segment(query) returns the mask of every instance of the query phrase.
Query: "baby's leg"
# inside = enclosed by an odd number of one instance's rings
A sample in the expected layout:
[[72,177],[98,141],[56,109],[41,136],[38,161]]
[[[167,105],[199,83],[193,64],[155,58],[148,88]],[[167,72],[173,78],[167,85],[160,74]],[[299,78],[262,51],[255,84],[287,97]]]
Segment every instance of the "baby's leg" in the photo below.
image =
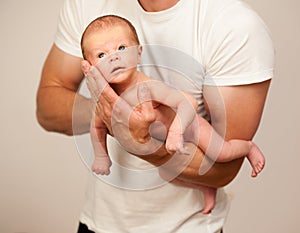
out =
[[109,169],[111,165],[111,161],[108,155],[107,150],[106,143],[107,129],[105,125],[100,119],[95,116],[94,116],[91,123],[90,134],[91,132],[91,139],[94,151],[94,161],[92,165],[92,171],[96,173],[96,174],[107,175],[111,172]]
[[215,188],[210,187],[206,186],[199,186],[199,189],[203,192],[205,204],[205,206],[202,211],[203,214],[207,214],[211,213],[211,212],[215,206],[216,197],[216,193],[217,189]]
[[211,213],[211,212],[215,206],[216,193],[217,189],[215,188],[210,187],[187,182],[181,180],[176,178],[171,182],[173,183],[193,188],[198,189],[203,192],[203,193],[205,204],[204,208],[202,210],[202,214],[207,214]]
[[166,141],[166,148],[168,152],[172,154],[173,153],[178,152],[182,154],[190,154],[190,152],[183,146],[184,140],[182,130],[180,125],[180,121],[177,116],[176,116],[173,121],[168,132],[167,138]]
[[252,142],[251,141],[252,146],[248,155],[247,154],[247,159],[248,159],[253,169],[252,172],[252,177],[256,177],[262,170],[264,168],[265,162],[265,158],[263,154],[257,146],[257,145]]
[[198,125],[192,125],[192,127],[189,127],[185,135],[185,141],[191,141],[195,143],[205,154],[207,156],[212,160],[223,163],[247,156],[256,172],[260,172],[264,163],[264,158],[261,152],[255,144],[249,141],[238,139],[233,139],[226,141],[214,129],[204,118],[198,116]]
[[204,200],[204,208],[202,209],[202,213],[205,214],[209,214],[215,206],[216,193],[217,189],[215,188],[210,187],[197,184],[185,181],[178,178],[173,179],[174,177],[163,169],[161,167],[159,170],[159,174],[161,178],[171,183],[187,187],[197,189],[203,192]]

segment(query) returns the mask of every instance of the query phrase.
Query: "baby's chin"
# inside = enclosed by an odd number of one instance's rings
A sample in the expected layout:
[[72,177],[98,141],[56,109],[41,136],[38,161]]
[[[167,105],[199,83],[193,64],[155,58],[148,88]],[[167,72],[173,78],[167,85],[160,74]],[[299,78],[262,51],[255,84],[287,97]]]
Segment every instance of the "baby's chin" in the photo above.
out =
[[126,80],[128,76],[128,72],[124,70],[119,70],[113,73],[108,77],[106,77],[107,82],[112,84],[116,84],[121,83],[125,80]]
[[106,77],[107,82],[114,84],[116,84],[121,83],[125,81],[133,75],[133,70],[131,69],[121,69],[119,70],[118,70],[114,72],[108,77]]

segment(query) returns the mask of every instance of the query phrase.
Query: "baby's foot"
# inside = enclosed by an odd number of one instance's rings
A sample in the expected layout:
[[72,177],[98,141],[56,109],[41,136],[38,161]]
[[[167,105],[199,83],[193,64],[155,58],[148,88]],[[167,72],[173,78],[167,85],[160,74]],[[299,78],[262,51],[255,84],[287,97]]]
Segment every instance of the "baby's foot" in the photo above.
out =
[[216,192],[217,189],[211,187],[203,186],[200,188],[203,193],[205,202],[205,205],[202,211],[202,214],[207,214],[211,213],[211,212],[215,206]]
[[[204,199],[205,205],[202,211],[202,214],[209,214],[215,206],[216,193],[217,189],[215,188],[210,187],[192,183],[181,180],[177,178],[176,178],[172,180],[172,183],[185,186],[186,187],[194,188],[199,190],[203,192]],[[161,177],[166,180],[170,180],[170,178],[169,174],[160,169],[160,175],[162,175]]]
[[101,156],[103,157],[96,157],[92,165],[92,171],[96,173],[96,174],[105,175],[109,175],[110,173],[110,169],[109,169],[111,165],[111,161],[109,157],[105,157]]
[[169,133],[167,137],[166,144],[166,148],[169,153],[172,154],[176,152],[183,154],[190,154],[190,153],[183,145],[183,138],[181,134],[173,133],[169,132]]
[[252,142],[251,141],[252,146],[248,155],[247,156],[248,159],[253,169],[252,172],[251,176],[254,177],[255,177],[263,170],[265,163],[265,158],[263,154],[257,146],[257,145]]

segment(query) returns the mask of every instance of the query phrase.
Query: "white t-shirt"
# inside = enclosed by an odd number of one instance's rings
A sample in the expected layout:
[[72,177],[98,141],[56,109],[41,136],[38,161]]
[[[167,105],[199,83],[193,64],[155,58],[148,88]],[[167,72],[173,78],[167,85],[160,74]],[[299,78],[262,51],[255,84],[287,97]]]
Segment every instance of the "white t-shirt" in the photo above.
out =
[[[239,85],[265,81],[273,77],[274,55],[273,45],[267,28],[257,14],[241,1],[233,0],[181,0],[174,6],[167,10],[159,12],[145,12],[136,0],[66,0],[61,12],[55,44],[65,52],[75,56],[81,57],[80,41],[82,33],[87,25],[94,19],[102,15],[113,14],[121,16],[133,23],[144,48],[142,62],[140,69],[153,78],[160,79],[174,87],[193,94],[199,104],[198,113],[205,116],[202,95],[203,85]],[[111,136],[108,140],[109,153],[114,162],[111,175],[98,178],[91,176],[86,195],[86,201],[79,220],[88,225],[91,230],[101,233],[127,233],[146,232],[172,233],[190,232],[213,233],[222,227],[229,208],[229,201],[222,188],[218,190],[216,207],[210,215],[202,215],[203,201],[202,193],[197,190],[162,182],[157,174],[156,168],[124,151]],[[92,160],[91,146],[86,141],[90,137],[80,136],[75,140],[88,168]]]

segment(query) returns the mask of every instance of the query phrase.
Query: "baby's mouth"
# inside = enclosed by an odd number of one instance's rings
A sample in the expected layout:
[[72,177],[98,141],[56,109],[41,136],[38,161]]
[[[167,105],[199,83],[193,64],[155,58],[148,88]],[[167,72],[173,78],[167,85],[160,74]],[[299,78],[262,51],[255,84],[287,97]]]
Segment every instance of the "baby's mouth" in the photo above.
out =
[[123,69],[125,68],[123,67],[116,67],[110,72],[113,73],[114,73]]

